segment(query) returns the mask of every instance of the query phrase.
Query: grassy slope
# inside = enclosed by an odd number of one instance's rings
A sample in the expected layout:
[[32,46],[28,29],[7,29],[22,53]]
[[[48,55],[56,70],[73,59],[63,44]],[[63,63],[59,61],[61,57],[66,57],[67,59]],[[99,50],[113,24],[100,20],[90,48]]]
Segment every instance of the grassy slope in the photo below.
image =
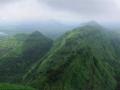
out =
[[101,26],[97,26],[87,25],[80,28],[77,28],[73,31],[67,33],[61,38],[57,41],[56,42],[54,46],[49,53],[48,56],[44,57],[42,62],[40,62],[33,67],[27,74],[25,78],[26,81],[33,86],[41,89],[52,90],[114,90],[116,86],[116,81],[114,78],[114,69],[111,62],[117,62],[116,58],[118,57],[111,42],[112,42],[111,39],[107,33]]
[[[16,80],[17,76],[19,79],[19,70],[17,70],[18,68],[16,67],[20,66],[16,59],[21,55],[23,48],[22,50],[22,45],[25,40],[27,36],[28,35],[21,34],[17,34],[16,36],[5,38],[0,42],[0,47],[3,51],[1,55],[0,53],[0,77],[1,75],[0,80],[2,83],[3,81],[6,82],[11,82],[13,78],[13,80]],[[16,75],[12,74],[11,76],[11,73],[16,73]],[[15,70],[17,71],[14,71]]]
[[[0,43],[0,47],[1,51],[0,52],[0,56],[3,57],[6,55],[7,55],[11,52],[15,52],[14,54],[16,54],[16,55],[21,53],[22,49],[21,51],[22,47],[21,49],[22,43],[24,42],[24,38],[23,40],[17,40],[17,38],[15,37],[6,37],[8,38],[1,39]],[[17,51],[18,52],[16,52],[16,51]]]
[[16,82],[20,83],[21,79],[22,81],[22,76],[27,72],[31,65],[32,65],[39,59],[43,56],[45,55],[52,45],[52,41],[46,37],[44,36],[39,32],[35,32],[30,35],[28,36],[19,35],[19,34],[13,37],[9,38],[5,40],[4,39],[1,45],[1,48],[4,48],[5,46],[5,49],[9,48],[8,51],[4,52],[4,54],[1,54],[0,63],[0,82]]

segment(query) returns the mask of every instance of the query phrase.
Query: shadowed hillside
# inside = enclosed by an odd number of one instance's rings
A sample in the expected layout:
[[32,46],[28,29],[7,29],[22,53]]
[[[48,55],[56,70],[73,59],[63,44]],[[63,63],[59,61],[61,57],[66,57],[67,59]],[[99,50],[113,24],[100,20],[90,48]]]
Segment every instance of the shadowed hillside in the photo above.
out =
[[0,81],[3,82],[18,82],[20,83],[22,79],[22,76],[27,72],[31,65],[32,65],[37,62],[37,60],[41,58],[48,52],[52,45],[52,40],[49,39],[43,35],[39,32],[34,32],[30,35],[27,35],[27,36],[23,34],[18,34],[13,37],[3,39],[0,43],[2,44],[0,44],[1,46],[1,50],[2,48],[3,52],[1,52],[0,63]]

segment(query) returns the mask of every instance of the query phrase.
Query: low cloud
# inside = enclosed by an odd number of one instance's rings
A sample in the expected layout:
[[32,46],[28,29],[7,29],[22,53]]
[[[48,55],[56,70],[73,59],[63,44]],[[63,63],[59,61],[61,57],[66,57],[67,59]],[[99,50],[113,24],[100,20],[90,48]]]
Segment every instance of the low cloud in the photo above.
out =
[[38,21],[45,20],[56,20],[62,22],[79,22],[92,20],[101,21],[120,21],[120,1],[118,0],[0,0],[0,21],[13,21],[36,20],[40,20]]
[[77,13],[79,15],[88,19],[103,20],[103,21],[108,20],[118,20],[120,17],[120,1],[118,0],[43,0],[45,1],[41,0],[39,0],[37,1],[43,2],[54,8],[57,8],[59,10],[63,10],[70,11],[72,13]]
[[0,4],[5,4],[15,2],[22,1],[20,0],[0,0]]
[[112,7],[114,6],[115,8],[115,4],[113,0],[39,0],[40,2],[44,2],[52,7],[60,9],[67,10],[74,12],[78,12],[78,13],[91,15],[96,14],[98,14],[105,11],[109,11],[110,9],[114,9]]

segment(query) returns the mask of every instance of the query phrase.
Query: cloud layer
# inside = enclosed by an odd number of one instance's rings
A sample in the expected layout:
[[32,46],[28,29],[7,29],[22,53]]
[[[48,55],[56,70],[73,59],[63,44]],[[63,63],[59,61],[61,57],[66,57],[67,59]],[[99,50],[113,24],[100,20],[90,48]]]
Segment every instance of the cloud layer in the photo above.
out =
[[[118,0],[45,0],[43,1],[52,7],[68,11],[75,13],[79,13],[77,14],[88,19],[93,19],[101,21],[103,20],[104,21],[113,21],[120,20],[120,1]],[[42,3],[42,0],[38,0],[41,1]]]
[[89,15],[98,14],[107,10],[111,9],[113,9],[109,7],[115,6],[115,2],[114,4],[113,0],[45,0],[43,1],[44,0],[39,0],[39,1],[43,2],[42,1],[46,3],[53,7],[56,7],[60,9],[64,9],[69,10],[74,12],[78,12],[82,14],[88,14]]
[[38,21],[45,20],[56,20],[62,22],[79,22],[91,20],[95,20],[103,22],[108,21],[112,21],[116,22],[120,21],[120,1],[118,0],[0,0],[0,21],[15,21],[32,20],[40,20]]

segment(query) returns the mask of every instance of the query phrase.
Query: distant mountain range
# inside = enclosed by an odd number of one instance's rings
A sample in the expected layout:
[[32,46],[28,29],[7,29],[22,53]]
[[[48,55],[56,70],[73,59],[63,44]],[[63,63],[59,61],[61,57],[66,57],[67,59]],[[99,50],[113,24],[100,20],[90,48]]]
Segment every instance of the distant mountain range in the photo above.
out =
[[72,24],[74,25],[70,24],[65,24],[55,21],[50,20],[50,21],[33,22],[35,21],[31,22],[33,21],[27,22],[18,22],[14,23],[16,22],[4,24],[0,24],[0,32],[5,33],[9,35],[13,35],[17,33],[31,33],[35,31],[39,31],[45,35],[52,38],[55,37],[53,38],[57,37],[56,38],[60,36],[66,32],[67,31],[72,29],[77,25],[75,24],[76,25]]

